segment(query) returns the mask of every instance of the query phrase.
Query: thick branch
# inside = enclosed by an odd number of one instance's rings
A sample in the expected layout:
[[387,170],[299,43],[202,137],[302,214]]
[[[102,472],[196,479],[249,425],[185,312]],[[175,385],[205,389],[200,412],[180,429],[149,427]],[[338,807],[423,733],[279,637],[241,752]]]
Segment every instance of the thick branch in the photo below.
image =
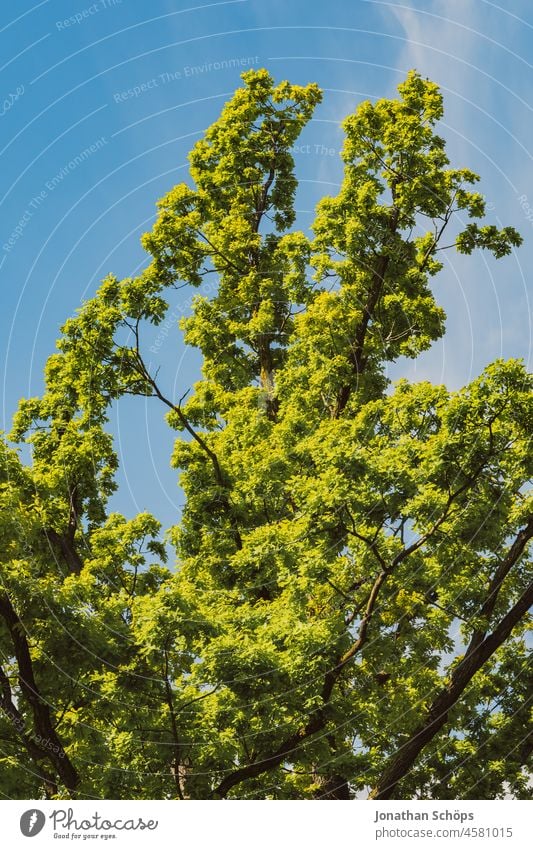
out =
[[[435,737],[447,722],[449,710],[453,707],[474,676],[494,653],[505,641],[533,603],[533,584],[531,584],[490,635],[478,642],[477,635],[473,637],[469,647],[461,662],[455,667],[448,684],[437,695],[429,708],[425,719],[415,730],[409,739],[390,760],[370,797],[376,799],[387,799],[392,797],[398,783],[409,772],[422,749]],[[516,562],[531,537],[531,530],[525,530],[519,536],[509,551],[508,558]]]
[[60,550],[63,558],[69,569],[73,573],[79,575],[83,567],[83,563],[75,547],[73,536],[71,533],[60,534],[53,529],[46,529],[44,533],[50,544],[57,546]]
[[57,785],[53,778],[43,768],[42,761],[48,758],[48,752],[40,746],[32,739],[27,730],[24,718],[14,703],[9,679],[0,665],[0,707],[12,724],[15,734],[23,744],[35,767],[36,772],[44,784],[46,794],[48,799],[57,793]]
[[174,702],[171,683],[169,679],[169,662],[167,646],[165,644],[164,653],[164,679],[166,699],[170,717],[173,742],[173,758],[171,768],[174,778],[178,796],[181,801],[184,797],[184,789],[183,785],[184,773],[181,752],[181,746],[174,706]]
[[[505,558],[502,560],[495,573],[490,584],[487,596],[483,604],[479,615],[485,619],[488,627],[488,621],[493,613],[499,592],[507,575],[516,562],[518,558],[522,553],[527,543],[533,536],[533,517],[531,517],[526,527],[521,531],[517,535]],[[467,655],[474,651],[480,644],[486,635],[486,630],[475,630],[467,650]]]
[[47,758],[53,765],[65,786],[72,793],[75,789],[79,780],[77,773],[70,761],[55,730],[51,719],[49,706],[40,693],[35,680],[30,652],[23,625],[6,594],[0,594],[0,615],[4,620],[12,640],[14,652],[18,664],[19,682],[22,693],[31,707],[34,719],[35,730],[40,742],[44,743]]

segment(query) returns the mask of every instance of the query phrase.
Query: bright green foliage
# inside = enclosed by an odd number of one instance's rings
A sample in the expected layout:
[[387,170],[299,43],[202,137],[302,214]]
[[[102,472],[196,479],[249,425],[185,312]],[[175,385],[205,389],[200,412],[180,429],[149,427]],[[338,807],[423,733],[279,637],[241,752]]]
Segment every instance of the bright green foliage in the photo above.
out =
[[[451,169],[436,125],[443,113],[439,88],[411,71],[396,99],[361,104],[345,121],[344,180],[337,195],[319,202],[312,236],[293,230],[296,181],[291,149],[321,98],[317,86],[276,85],[265,70],[243,74],[244,83],[190,155],[192,185],[180,184],[160,201],[157,222],[142,241],[153,260],[138,278],[119,281],[112,276],[64,327],[57,354],[48,359],[44,397],[21,402],[10,439],[32,442],[32,463],[25,467],[7,443],[2,443],[0,736],[3,742],[2,793],[16,797],[191,798],[344,798],[369,788],[378,798],[495,798],[508,792],[526,798],[532,746],[526,731],[531,682],[527,672],[526,615],[533,598],[527,551],[531,536],[531,380],[520,361],[498,361],[459,393],[426,383],[388,385],[386,364],[422,352],[444,333],[444,317],[429,283],[442,267],[438,252],[447,246],[467,254],[480,247],[502,257],[521,241],[514,229],[456,221],[484,218],[483,197],[470,189],[479,178],[467,169]],[[172,461],[187,499],[183,516],[168,535],[177,552],[176,568],[166,568],[158,521],[146,513],[129,520],[106,509],[118,463],[106,426],[112,402],[124,394],[156,396],[168,408],[167,421],[178,432]],[[182,321],[186,341],[203,353],[203,373],[186,403],[165,396],[143,353],[143,326],[163,321],[170,287],[200,286],[211,275],[213,297],[196,296],[192,317]]]

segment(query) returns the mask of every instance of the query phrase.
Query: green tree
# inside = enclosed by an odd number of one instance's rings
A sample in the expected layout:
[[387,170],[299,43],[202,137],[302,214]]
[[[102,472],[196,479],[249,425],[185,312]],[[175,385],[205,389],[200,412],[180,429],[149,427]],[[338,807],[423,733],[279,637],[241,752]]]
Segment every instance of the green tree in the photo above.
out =
[[[190,154],[191,184],[181,183],[160,201],[157,221],[142,243],[153,259],[139,276],[119,281],[111,275],[63,328],[57,351],[47,362],[43,397],[21,401],[10,437],[1,443],[0,738],[2,742],[1,792],[9,797],[194,798],[347,798],[365,791],[375,798],[496,798],[506,793],[527,797],[532,745],[526,723],[532,685],[527,666],[526,617],[533,598],[528,548],[533,532],[531,504],[531,380],[520,361],[497,361],[460,392],[426,382],[389,384],[386,364],[424,351],[444,333],[444,315],[429,287],[445,247],[467,254],[480,247],[501,258],[522,241],[514,229],[482,225],[484,203],[471,170],[450,168],[444,141],[435,131],[443,109],[439,88],[412,71],[399,87],[399,98],[362,104],[344,121],[344,178],[338,193],[319,202],[311,235],[294,230],[296,181],[291,150],[321,97],[317,86],[276,85],[265,70],[244,73],[244,83]],[[176,550],[176,567],[167,567],[158,521],[146,513],[129,520],[107,509],[118,463],[107,426],[113,403],[125,394],[158,398],[177,436],[172,461],[187,499],[182,518],[166,537]],[[165,391],[146,354],[145,326],[164,321],[172,287],[199,287],[211,274],[213,297],[196,296],[192,316],[181,322],[186,341],[203,356],[202,379],[180,401]],[[32,445],[32,463],[22,464],[15,443]]]

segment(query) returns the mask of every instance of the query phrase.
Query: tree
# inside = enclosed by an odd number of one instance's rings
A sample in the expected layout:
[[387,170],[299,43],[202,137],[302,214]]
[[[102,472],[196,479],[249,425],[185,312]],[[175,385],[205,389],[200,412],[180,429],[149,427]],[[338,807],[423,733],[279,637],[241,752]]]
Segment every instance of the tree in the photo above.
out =
[[[374,798],[496,798],[506,793],[527,797],[532,745],[526,730],[531,683],[527,670],[526,615],[533,598],[528,549],[533,531],[531,504],[531,380],[520,361],[497,361],[459,392],[429,382],[388,384],[386,363],[417,355],[443,334],[445,317],[429,286],[446,247],[468,255],[478,247],[502,258],[522,241],[513,228],[479,224],[486,210],[471,170],[450,168],[444,141],[435,131],[444,109],[438,87],[412,71],[398,89],[399,99],[363,103],[345,120],[344,177],[339,193],[319,202],[311,236],[294,229],[296,180],[291,150],[321,97],[317,86],[276,85],[266,70],[245,72],[244,83],[190,154],[191,185],[182,182],[160,201],[157,221],[142,243],[153,259],[139,276],[119,281],[111,275],[63,328],[57,351],[47,362],[43,397],[21,401],[10,439],[32,444],[32,462],[25,465],[6,439],[2,448],[2,592],[0,598],[2,792],[10,797],[195,798],[348,798],[365,790]],[[187,499],[182,518],[167,536],[177,553],[175,569],[167,567],[158,521],[146,513],[129,520],[107,509],[118,461],[106,427],[114,402],[125,394],[152,397],[162,404],[177,435],[172,461]],[[202,377],[187,398],[172,398],[148,360],[143,330],[164,320],[169,289],[200,286],[209,274],[215,281],[213,297],[195,296],[193,316],[182,321],[186,341],[203,353]]]

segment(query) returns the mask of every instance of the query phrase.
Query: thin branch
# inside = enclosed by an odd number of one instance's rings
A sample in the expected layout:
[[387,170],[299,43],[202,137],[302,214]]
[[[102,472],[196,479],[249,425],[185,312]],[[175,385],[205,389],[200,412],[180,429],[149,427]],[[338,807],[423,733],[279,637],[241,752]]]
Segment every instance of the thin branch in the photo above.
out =
[[207,245],[211,248],[214,253],[226,262],[227,265],[232,268],[236,271],[241,275],[246,272],[238,266],[221,252],[210,240],[202,231],[192,228],[195,233],[206,242]]

